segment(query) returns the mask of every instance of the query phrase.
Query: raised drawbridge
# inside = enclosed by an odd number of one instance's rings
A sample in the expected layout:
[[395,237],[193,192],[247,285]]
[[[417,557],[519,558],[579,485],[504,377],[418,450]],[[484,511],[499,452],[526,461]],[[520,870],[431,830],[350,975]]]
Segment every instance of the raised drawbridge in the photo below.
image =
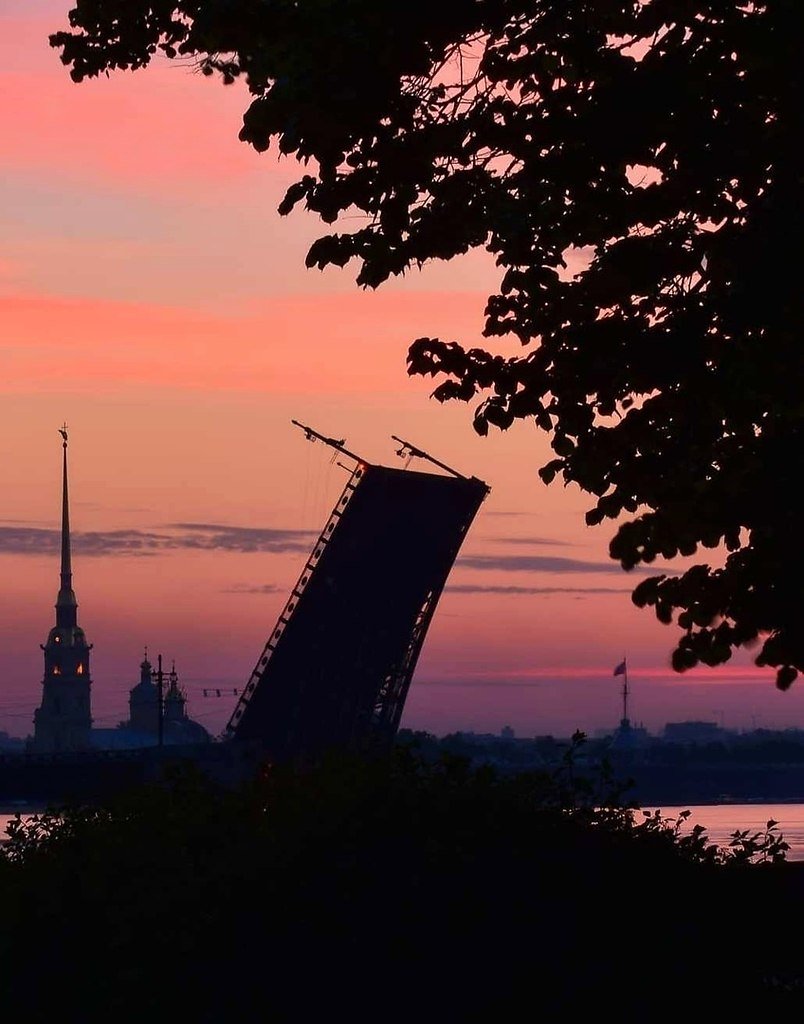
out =
[[310,440],[321,440],[355,463],[344,489],[323,528],[239,698],[224,733],[225,739],[259,742],[273,761],[311,760],[332,749],[361,750],[389,747],[396,735],[414,670],[438,601],[465,535],[490,488],[477,478],[463,476],[397,436],[400,455],[422,459],[439,471],[420,472],[371,464],[348,451],[343,443],[295,422]]

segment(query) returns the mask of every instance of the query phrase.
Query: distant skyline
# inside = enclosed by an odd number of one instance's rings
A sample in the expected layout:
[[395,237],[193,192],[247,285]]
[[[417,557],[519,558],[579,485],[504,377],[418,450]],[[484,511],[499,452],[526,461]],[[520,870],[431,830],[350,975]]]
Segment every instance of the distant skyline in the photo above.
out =
[[350,448],[369,460],[400,466],[390,434],[402,436],[491,487],[441,601],[411,689],[403,725],[439,732],[512,728],[520,735],[615,727],[621,711],[616,664],[627,656],[634,719],[655,730],[666,722],[703,717],[733,728],[804,726],[804,691],[798,684],[782,695],[743,651],[724,668],[677,675],[668,666],[676,633],[630,603],[635,578],[607,559],[611,527],[586,528],[582,515],[592,502],[574,488],[542,485],[536,471],[550,456],[545,436],[525,423],[481,440],[471,429],[471,406],[437,404],[428,397],[433,382],[405,375],[407,344],[425,333],[481,344],[482,312],[494,275],[485,253],[424,269],[371,293],[356,289],[353,270],[306,271],[303,256],[322,226],[311,216],[279,217],[275,208],[299,169],[288,161],[254,153],[236,139],[246,99],[239,84],[226,88],[183,67],[157,62],[150,70],[73,85],[46,37],[65,24],[69,0],[0,1],[0,123],[5,143],[0,158],[0,301],[3,405],[0,420],[4,484],[0,515],[0,637],[6,658],[0,690],[0,729],[26,736],[41,694],[42,654],[58,585],[59,425],[69,423],[75,587],[81,623],[93,645],[93,710],[99,727],[122,721],[144,646],[175,661],[194,716],[215,733],[225,724],[232,705],[202,693],[209,685],[243,686],[345,476],[326,448],[307,443],[291,418],[347,440]]

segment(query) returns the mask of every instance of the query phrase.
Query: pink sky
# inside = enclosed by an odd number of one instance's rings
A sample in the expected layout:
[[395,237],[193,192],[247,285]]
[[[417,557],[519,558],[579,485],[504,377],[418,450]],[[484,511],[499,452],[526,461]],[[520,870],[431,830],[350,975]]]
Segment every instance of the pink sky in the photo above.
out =
[[[804,700],[796,688],[783,696],[743,653],[726,670],[675,676],[668,667],[674,632],[630,604],[631,579],[607,559],[610,528],[587,529],[582,516],[590,502],[575,490],[542,486],[535,472],[549,454],[545,438],[527,424],[482,440],[473,433],[468,406],[441,406],[429,399],[432,383],[405,375],[406,344],[421,333],[479,343],[485,297],[493,289],[493,268],[483,252],[407,276],[371,294],[357,290],[353,270],[305,271],[304,256],[320,225],[304,214],[281,218],[274,212],[296,165],[255,153],[236,140],[246,96],[165,61],[146,71],[73,85],[46,37],[64,23],[69,0],[0,1],[0,175],[0,300],[3,403],[0,442],[5,477],[0,515],[0,633],[6,658],[0,698],[0,729],[26,736],[41,693],[42,644],[53,617],[59,562],[32,531],[55,528],[59,509],[59,424],[69,423],[73,530],[95,536],[91,552],[77,544],[74,567],[80,621],[93,644],[93,710],[98,726],[122,720],[144,646],[176,661],[194,715],[216,733],[226,722],[232,704],[202,696],[205,684],[243,686],[300,568],[309,533],[246,552],[251,531],[317,531],[345,479],[326,448],[306,443],[291,417],[348,440],[350,448],[372,461],[396,464],[391,433],[407,438],[463,472],[484,478],[491,487],[440,604],[411,689],[403,725],[437,731],[514,729],[521,735],[612,727],[620,715],[619,683],[611,669],[627,654],[634,718],[657,730],[667,721],[702,717],[734,727],[804,725]],[[198,533],[175,524],[207,524],[205,550],[189,546]]]

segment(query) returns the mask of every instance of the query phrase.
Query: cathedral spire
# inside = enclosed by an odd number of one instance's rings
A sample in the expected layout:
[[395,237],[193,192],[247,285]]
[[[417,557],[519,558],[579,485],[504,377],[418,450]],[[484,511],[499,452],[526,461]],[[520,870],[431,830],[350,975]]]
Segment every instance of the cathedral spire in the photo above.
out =
[[91,749],[92,741],[90,654],[92,645],[88,644],[83,630],[77,624],[77,602],[72,588],[67,459],[67,424],[59,430],[63,444],[63,460],[60,588],[55,602],[56,620],[42,649],[44,654],[44,670],[42,700],[34,715],[34,734],[29,748],[37,754]]
[[71,556],[68,490],[67,455],[68,438],[66,423],[58,430],[62,437],[63,455],[63,486],[62,509],[61,544],[61,564],[60,587],[56,603],[56,625],[63,627],[75,627],[77,623],[77,602],[72,586]]

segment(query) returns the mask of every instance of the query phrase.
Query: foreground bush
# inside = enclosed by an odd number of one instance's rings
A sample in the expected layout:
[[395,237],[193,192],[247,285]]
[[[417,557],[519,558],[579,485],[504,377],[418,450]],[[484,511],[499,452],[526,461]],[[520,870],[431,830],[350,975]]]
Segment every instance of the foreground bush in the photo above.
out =
[[795,1006],[800,950],[795,941],[777,942],[775,914],[800,914],[804,904],[797,876],[774,832],[738,844],[730,857],[713,848],[700,830],[682,836],[678,824],[613,804],[601,812],[602,791],[571,771],[503,779],[454,759],[428,765],[402,750],[386,761],[334,760],[311,771],[272,770],[236,792],[217,789],[187,769],[163,785],[127,794],[105,806],[65,808],[13,826],[0,863],[0,894],[4,909],[1,947],[5,1012],[63,1020],[297,1021],[319,1019],[476,1021],[523,1015],[547,1021],[592,1008],[619,1007],[641,1018],[665,991],[717,1008]]

